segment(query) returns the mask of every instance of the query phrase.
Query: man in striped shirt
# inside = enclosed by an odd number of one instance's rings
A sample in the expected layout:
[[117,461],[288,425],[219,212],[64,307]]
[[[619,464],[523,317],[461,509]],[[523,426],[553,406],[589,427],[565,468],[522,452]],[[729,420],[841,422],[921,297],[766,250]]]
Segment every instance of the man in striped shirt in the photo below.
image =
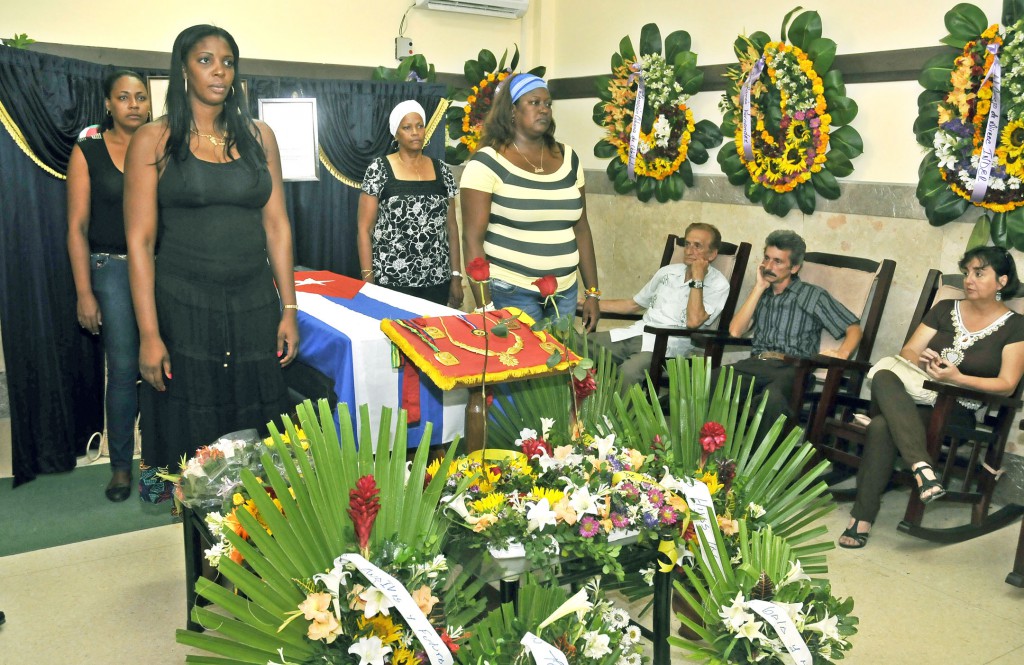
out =
[[[806,249],[805,241],[792,230],[776,230],[766,237],[763,260],[758,268],[754,287],[735,315],[730,325],[730,335],[737,337],[753,330],[752,356],[731,366],[737,374],[749,377],[755,382],[755,404],[767,393],[767,400],[758,435],[761,439],[781,414],[792,420],[795,416],[789,404],[797,369],[786,357],[808,358],[820,353],[847,359],[858,345],[862,335],[858,317],[820,287],[801,281],[798,275]],[[825,329],[836,339],[843,339],[841,346],[836,350],[820,351],[821,333]]]

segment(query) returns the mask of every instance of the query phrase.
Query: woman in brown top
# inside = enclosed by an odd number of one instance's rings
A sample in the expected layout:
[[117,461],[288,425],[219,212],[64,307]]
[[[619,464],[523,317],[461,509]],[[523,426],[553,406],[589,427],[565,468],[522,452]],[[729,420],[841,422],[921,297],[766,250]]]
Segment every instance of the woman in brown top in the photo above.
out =
[[[901,356],[923,368],[934,380],[971,389],[1006,395],[1014,391],[1024,373],[1024,317],[1009,310],[1001,301],[1013,296],[1020,286],[1014,261],[1007,251],[999,247],[980,247],[967,252],[958,264],[964,275],[964,300],[942,300],[930,310],[901,351]],[[871,419],[857,481],[857,494],[848,527],[839,540],[840,547],[856,549],[864,546],[880,506],[880,498],[890,478],[897,451],[914,473],[922,501],[928,503],[946,494],[929,462],[924,429],[933,407],[916,405],[905,390],[902,382],[892,371],[882,370],[873,375],[871,389]],[[959,399],[951,416],[951,425],[972,425],[975,419],[974,413],[981,405]]]

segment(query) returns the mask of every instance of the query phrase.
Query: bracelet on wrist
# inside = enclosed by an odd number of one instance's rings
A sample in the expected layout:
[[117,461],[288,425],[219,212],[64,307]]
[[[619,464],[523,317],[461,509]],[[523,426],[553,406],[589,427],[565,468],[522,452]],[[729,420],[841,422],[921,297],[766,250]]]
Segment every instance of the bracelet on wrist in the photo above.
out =
[[599,301],[601,300],[601,296],[597,293],[586,292],[584,295],[585,298],[593,298]]
[[298,311],[300,307],[296,304],[286,304],[282,306],[284,310],[292,309]]
[[454,269],[452,270],[451,271],[451,276],[454,278],[462,278],[462,273],[459,271]]

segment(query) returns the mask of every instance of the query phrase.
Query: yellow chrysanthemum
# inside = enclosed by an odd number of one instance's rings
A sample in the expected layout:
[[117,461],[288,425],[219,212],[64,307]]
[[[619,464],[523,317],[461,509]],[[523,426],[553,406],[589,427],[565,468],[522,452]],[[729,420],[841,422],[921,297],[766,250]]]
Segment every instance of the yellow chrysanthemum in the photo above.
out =
[[416,657],[414,652],[409,649],[401,647],[393,651],[391,661],[392,665],[419,665],[419,661]]
[[497,491],[496,493],[489,494],[480,499],[473,501],[470,505],[474,512],[479,513],[497,513],[504,505],[506,501],[506,495]]

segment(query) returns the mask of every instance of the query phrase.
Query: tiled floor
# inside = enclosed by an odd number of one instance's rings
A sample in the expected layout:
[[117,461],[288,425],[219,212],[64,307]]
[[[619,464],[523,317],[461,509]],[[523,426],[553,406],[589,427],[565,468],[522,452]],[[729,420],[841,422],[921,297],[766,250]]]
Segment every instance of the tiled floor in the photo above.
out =
[[[879,524],[864,551],[836,550],[830,554],[831,580],[838,595],[854,595],[861,628],[846,662],[852,665],[922,663],[969,665],[1024,663],[1024,592],[1002,582],[1010,568],[1018,532],[1017,525],[964,544],[941,546],[917,541],[894,530],[905,501],[905,493],[889,494]],[[181,525],[168,526],[0,559],[0,610],[7,612],[7,624],[0,628],[0,664],[31,665],[42,662],[78,664],[145,662],[150,665],[181,663],[190,650],[174,643],[174,630],[184,625],[185,608]],[[825,520],[834,537],[846,526],[846,505]]]

